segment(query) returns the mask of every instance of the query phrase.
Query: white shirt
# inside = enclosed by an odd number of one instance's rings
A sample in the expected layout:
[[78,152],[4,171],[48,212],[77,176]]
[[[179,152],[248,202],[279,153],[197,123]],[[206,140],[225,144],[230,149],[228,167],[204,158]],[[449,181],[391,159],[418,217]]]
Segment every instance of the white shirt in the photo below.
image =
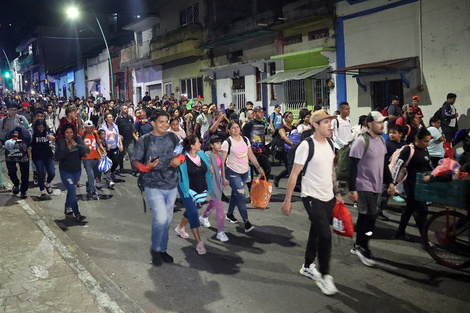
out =
[[[311,197],[325,202],[330,200],[334,197],[332,177],[333,163],[335,155],[329,143],[325,139],[325,143],[320,143],[313,139],[313,142],[315,147],[314,154],[308,165],[307,170],[301,181],[301,197]],[[309,147],[308,142],[303,140],[296,150],[294,162],[303,166],[307,160]]]
[[351,123],[349,117],[345,117],[347,118],[345,120],[338,116],[338,118],[332,121],[333,138],[336,149],[340,149],[348,143],[348,142],[353,140]]
[[301,124],[297,126],[297,129],[298,133],[302,133],[303,131],[310,130],[312,128],[310,124],[309,125]]

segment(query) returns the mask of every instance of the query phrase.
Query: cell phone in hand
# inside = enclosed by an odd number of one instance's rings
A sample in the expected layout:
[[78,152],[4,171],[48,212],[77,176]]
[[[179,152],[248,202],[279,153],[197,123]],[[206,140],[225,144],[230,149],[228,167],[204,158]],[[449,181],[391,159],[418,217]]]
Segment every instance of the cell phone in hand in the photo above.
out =
[[151,159],[151,163],[152,163],[159,159],[159,156],[158,156],[156,157],[155,157]]

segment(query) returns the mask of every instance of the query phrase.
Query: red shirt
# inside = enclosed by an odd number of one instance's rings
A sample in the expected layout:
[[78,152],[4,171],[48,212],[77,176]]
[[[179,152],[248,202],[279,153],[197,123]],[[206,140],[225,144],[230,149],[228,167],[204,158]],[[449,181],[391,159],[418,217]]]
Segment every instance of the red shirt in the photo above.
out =
[[88,134],[87,132],[86,134],[82,131],[81,135],[84,142],[88,147],[90,150],[86,157],[81,158],[84,159],[98,159],[99,157],[97,151],[97,145],[98,143],[96,141],[98,137],[96,130],[93,130],[93,132]]
[[420,117],[422,120],[423,116],[421,109],[418,107],[411,106],[412,110],[412,112],[417,113],[418,117]]

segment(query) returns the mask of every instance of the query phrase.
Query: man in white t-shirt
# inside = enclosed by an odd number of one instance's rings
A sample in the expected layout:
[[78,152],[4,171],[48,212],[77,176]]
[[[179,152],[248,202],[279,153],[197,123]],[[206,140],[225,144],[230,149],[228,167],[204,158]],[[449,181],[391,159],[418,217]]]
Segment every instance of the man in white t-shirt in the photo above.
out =
[[[331,232],[329,224],[333,214],[333,210],[336,200],[343,202],[336,180],[336,175],[333,167],[334,153],[332,144],[329,138],[332,132],[331,127],[332,119],[337,118],[329,115],[325,110],[319,110],[312,113],[310,121],[315,130],[314,134],[310,137],[314,145],[314,151],[313,156],[307,165],[310,146],[309,139],[302,141],[296,150],[293,168],[287,185],[286,196],[281,208],[284,214],[288,215],[292,208],[291,199],[298,177],[306,164],[307,168],[301,182],[301,195],[304,206],[311,222],[310,231],[305,256],[305,262],[300,270],[301,274],[316,281],[323,294],[332,295],[338,292],[334,284],[333,279],[329,274],[329,267],[331,252]],[[317,270],[314,261],[318,254],[319,271]]]
[[349,118],[350,112],[350,105],[346,102],[341,102],[339,108],[340,113],[337,119],[332,122],[333,138],[335,146],[338,150],[353,140],[351,123]]

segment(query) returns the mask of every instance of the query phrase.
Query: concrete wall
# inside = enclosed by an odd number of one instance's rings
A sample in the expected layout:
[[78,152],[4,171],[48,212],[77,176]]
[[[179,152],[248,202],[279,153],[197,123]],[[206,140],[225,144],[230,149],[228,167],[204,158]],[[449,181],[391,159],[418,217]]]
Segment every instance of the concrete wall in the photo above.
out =
[[[162,76],[163,83],[171,82],[172,86],[172,90],[175,94],[178,100],[181,94],[181,80],[184,79],[199,77],[203,77],[201,69],[205,68],[204,61],[198,60],[193,62],[182,65],[177,65],[169,67],[163,66],[163,78]],[[204,104],[212,102],[211,89],[211,85],[207,82],[203,82],[203,90],[204,96],[201,100]]]
[[[410,89],[403,85],[404,103],[411,103],[411,97],[415,95],[420,96],[425,123],[445,100],[446,94],[452,92],[457,94],[456,110],[460,113],[459,124],[463,127],[470,127],[468,101],[470,94],[468,69],[470,65],[470,34],[469,30],[470,0],[430,0],[422,1],[422,39],[420,39],[420,1],[399,1],[377,0],[351,5],[344,1],[337,3],[337,16],[343,20],[345,67],[406,57],[418,57],[420,68],[412,70],[406,77],[411,83]],[[360,115],[368,113],[371,109],[370,82],[399,78],[398,74],[374,76],[361,80],[369,88],[365,93],[358,86],[354,78],[346,76],[347,101],[352,105],[351,118],[355,124]],[[418,91],[417,86],[420,84],[424,85],[424,91]],[[348,15],[358,13],[356,17]]]
[[110,99],[111,97],[110,81],[109,68],[108,56],[105,50],[96,57],[88,60],[87,76],[88,78],[87,84],[88,86],[88,90],[91,90],[92,86],[95,82],[91,81],[99,81],[101,86],[101,92],[106,99]]

